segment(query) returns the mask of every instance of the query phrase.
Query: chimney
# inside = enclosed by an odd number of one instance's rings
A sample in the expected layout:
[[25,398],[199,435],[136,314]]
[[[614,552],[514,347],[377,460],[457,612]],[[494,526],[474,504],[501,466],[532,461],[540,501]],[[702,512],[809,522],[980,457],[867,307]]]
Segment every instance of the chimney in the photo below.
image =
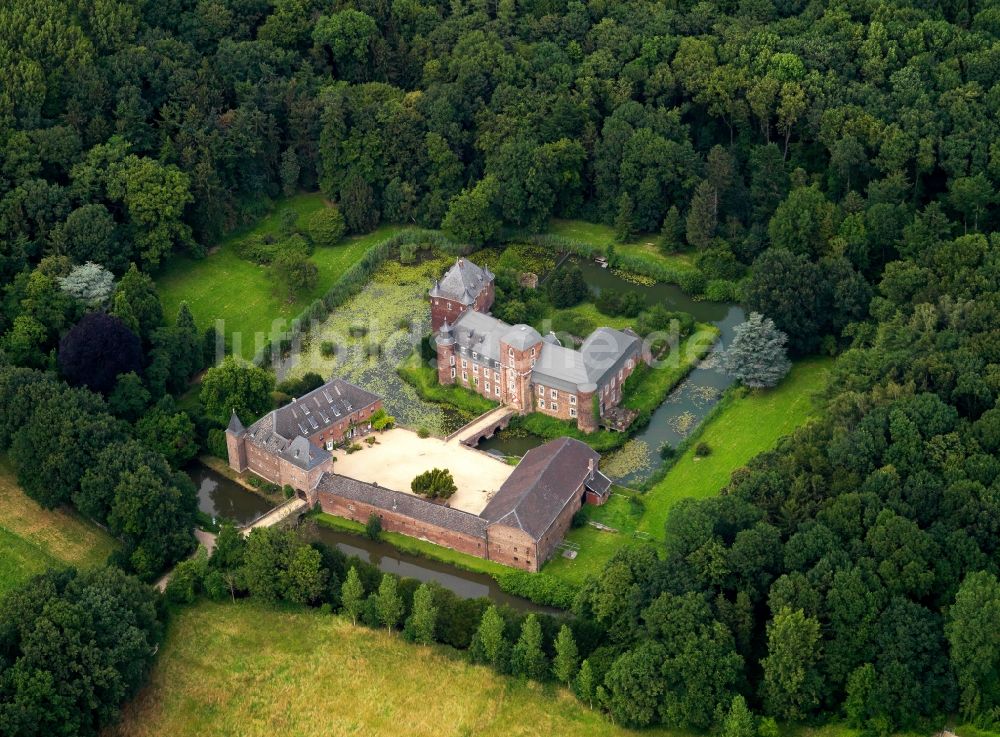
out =
[[593,457],[588,460],[588,479],[593,480],[595,472],[595,463]]

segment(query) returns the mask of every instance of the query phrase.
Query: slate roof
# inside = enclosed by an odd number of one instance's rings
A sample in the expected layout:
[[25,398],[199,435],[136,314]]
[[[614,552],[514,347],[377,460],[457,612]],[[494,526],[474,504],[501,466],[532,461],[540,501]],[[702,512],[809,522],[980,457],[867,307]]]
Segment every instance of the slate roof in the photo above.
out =
[[494,361],[501,361],[500,342],[508,343],[519,350],[541,343],[540,353],[532,373],[532,382],[576,393],[582,391],[584,386],[591,385],[601,386],[631,358],[637,357],[641,348],[641,338],[630,329],[620,330],[604,327],[597,329],[586,338],[579,351],[562,346],[553,334],[543,338],[535,329],[521,325],[511,326],[495,317],[468,309],[450,327],[449,333],[439,343],[447,343],[452,340],[459,346]]
[[378,396],[342,379],[334,378],[326,384],[274,411],[275,419],[274,425],[275,431],[288,439],[298,435],[309,437],[342,421],[354,412],[367,407],[379,400]]
[[430,297],[439,297],[458,301],[465,305],[472,305],[476,298],[489,283],[494,280],[494,275],[486,268],[482,268],[466,258],[459,258],[456,262],[435,285],[430,291]]
[[238,417],[234,408],[226,431],[238,436],[242,434],[246,429]]
[[523,324],[513,325],[501,338],[500,341],[518,350],[525,350],[542,342],[542,337],[535,329]]
[[472,310],[466,310],[451,327],[451,332],[457,345],[468,349],[495,361],[500,361],[499,344],[501,336],[510,330],[510,325],[494,317]]
[[414,519],[485,540],[486,536],[487,521],[479,516],[428,501],[419,497],[328,472],[323,474],[318,483],[317,488],[346,499],[366,503],[378,508],[398,513]]
[[482,511],[481,516],[493,524],[500,524],[520,529],[527,533],[537,542],[551,526],[584,481],[588,479],[590,460],[596,469],[601,455],[580,441],[565,436],[528,451],[509,477]]
[[[244,431],[249,442],[270,454],[281,457],[305,470],[309,470],[328,460],[332,456],[328,451],[309,442],[307,438],[349,417],[353,412],[367,407],[379,400],[378,396],[341,379],[337,378],[292,402],[265,415]],[[234,413],[229,426],[230,432],[237,425],[242,429],[242,424]]]

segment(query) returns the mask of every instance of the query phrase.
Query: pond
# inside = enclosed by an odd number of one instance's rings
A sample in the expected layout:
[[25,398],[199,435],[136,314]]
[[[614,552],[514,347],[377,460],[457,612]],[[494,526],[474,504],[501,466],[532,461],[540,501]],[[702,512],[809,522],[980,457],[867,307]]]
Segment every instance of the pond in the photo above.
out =
[[[634,292],[644,297],[646,305],[661,304],[671,310],[687,312],[700,322],[711,323],[720,329],[720,338],[714,350],[671,393],[653,414],[648,425],[634,436],[630,445],[630,463],[617,465],[609,455],[611,469],[624,464],[626,471],[610,475],[622,485],[638,484],[648,477],[659,464],[658,450],[665,441],[675,447],[697,427],[718,400],[724,390],[733,383],[731,378],[717,369],[720,346],[728,345],[735,327],[746,319],[744,311],[738,305],[694,300],[676,285],[658,283],[650,286],[632,283],[591,261],[578,260],[578,264],[588,285],[597,295],[604,289]],[[510,456],[521,456],[544,441],[540,438],[529,435],[517,436],[506,434],[483,440],[478,447]]]
[[471,418],[447,407],[422,401],[413,388],[398,376],[397,367],[410,358],[424,335],[430,332],[430,307],[426,295],[436,279],[451,265],[452,259],[434,256],[409,265],[388,262],[379,268],[362,291],[349,299],[320,324],[313,326],[302,344],[276,367],[279,378],[297,377],[307,372],[315,372],[324,377],[337,376],[382,396],[386,411],[396,418],[397,424],[413,429],[425,428],[434,435],[444,436],[464,425]]
[[272,502],[199,463],[188,468],[187,472],[198,490],[198,509],[216,520],[228,520],[238,525],[248,524],[275,506]]
[[316,540],[378,567],[381,571],[422,581],[433,581],[463,598],[488,598],[500,605],[507,605],[516,610],[556,613],[560,610],[541,606],[502,591],[496,581],[488,575],[467,571],[445,563],[401,552],[386,542],[369,540],[365,537],[330,528],[308,520],[304,526],[307,538]]

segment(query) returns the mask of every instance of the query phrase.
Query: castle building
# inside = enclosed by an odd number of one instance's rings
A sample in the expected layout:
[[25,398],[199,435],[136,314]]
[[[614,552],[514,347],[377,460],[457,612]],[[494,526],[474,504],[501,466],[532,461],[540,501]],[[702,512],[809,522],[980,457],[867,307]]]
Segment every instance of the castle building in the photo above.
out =
[[468,309],[482,313],[488,313],[494,301],[494,276],[487,268],[483,268],[464,258],[459,258],[429,292],[431,311],[432,331],[437,333],[445,322],[453,322]]
[[560,438],[530,450],[478,516],[408,494],[332,473],[322,474],[316,492],[317,501],[325,512],[364,523],[374,514],[379,518],[383,529],[426,540],[468,554],[535,573],[554,554],[570,526],[573,517],[585,503],[603,504],[609,497],[612,481],[597,469],[600,455],[579,440]]
[[[624,383],[641,361],[649,363],[650,357],[638,335],[630,329],[599,328],[589,335],[578,350],[564,347],[553,333],[543,337],[536,329],[526,325],[510,325],[476,308],[476,299],[468,299],[457,316],[451,317],[459,307],[449,305],[436,331],[438,379],[441,384],[459,384],[522,413],[537,411],[561,419],[574,421],[585,433],[597,430],[606,412],[620,403]],[[455,282],[455,273],[490,273],[461,258],[431,291],[432,313],[442,284]],[[488,304],[492,305],[493,293],[490,280]]]
[[272,483],[291,486],[300,492],[307,492],[315,487],[323,473],[333,469],[331,450],[341,443],[371,432],[371,416],[383,405],[380,397],[341,379],[333,380],[280,408],[271,411],[246,429],[234,411],[226,432],[230,466],[237,472],[250,471]]

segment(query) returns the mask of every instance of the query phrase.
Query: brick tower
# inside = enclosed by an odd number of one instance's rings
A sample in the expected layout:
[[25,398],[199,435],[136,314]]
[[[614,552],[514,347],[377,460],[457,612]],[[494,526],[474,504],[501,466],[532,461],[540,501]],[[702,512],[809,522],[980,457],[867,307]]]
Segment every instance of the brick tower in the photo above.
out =
[[543,342],[541,336],[534,328],[522,324],[513,326],[499,339],[500,353],[500,360],[502,368],[505,402],[522,413],[530,412],[533,408],[533,399],[531,389],[532,370],[536,360],[540,357]]
[[436,337],[438,378],[440,384],[454,384],[456,371],[455,364],[455,342],[451,327],[445,318]]

